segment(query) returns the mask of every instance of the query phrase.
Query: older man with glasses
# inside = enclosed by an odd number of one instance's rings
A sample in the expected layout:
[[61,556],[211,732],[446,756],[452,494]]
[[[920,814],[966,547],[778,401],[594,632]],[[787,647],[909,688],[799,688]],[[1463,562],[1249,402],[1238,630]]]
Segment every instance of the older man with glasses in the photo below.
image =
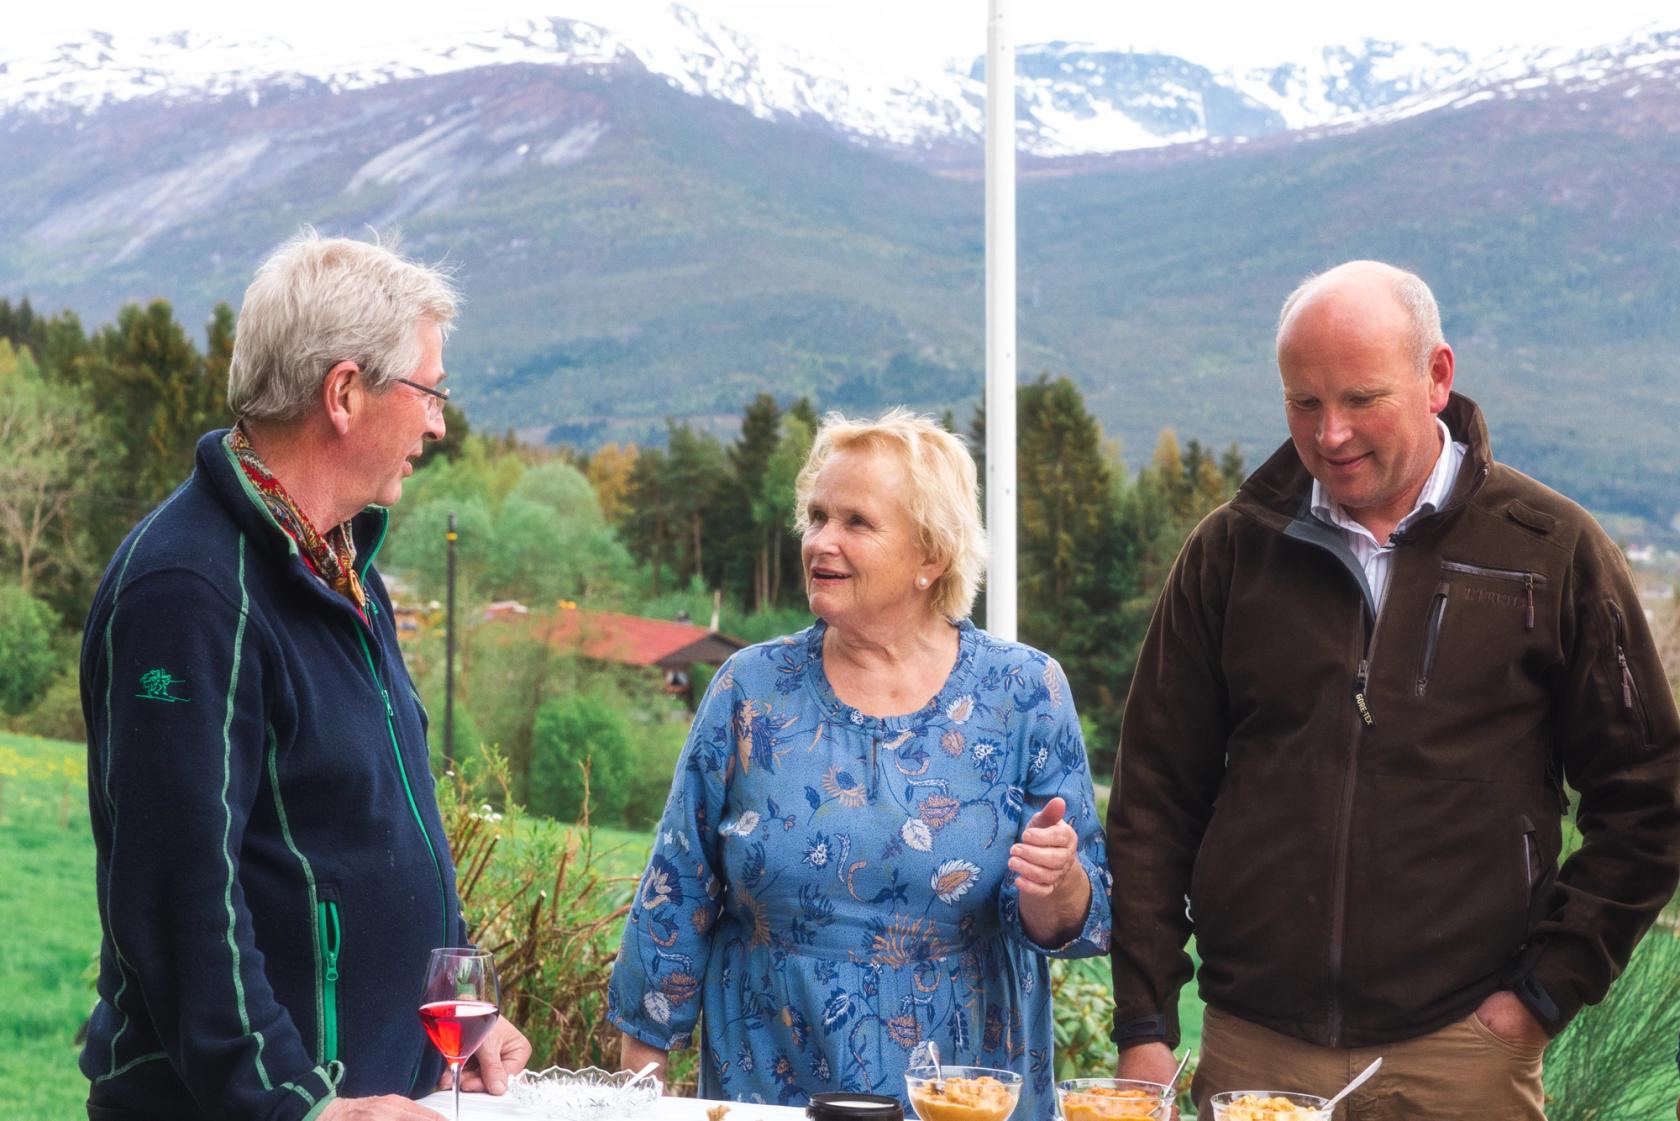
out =
[[[451,861],[428,766],[426,718],[398,647],[389,596],[374,565],[388,516],[427,441],[445,435],[442,351],[457,301],[446,277],[377,245],[305,233],[262,264],[241,309],[227,395],[238,424],[200,438],[193,475],[128,535],[105,573],[86,626],[81,669],[102,936],[98,996],[80,1066],[90,1080],[89,1118],[437,1118],[412,1100],[439,1085],[442,1060],[426,1043],[415,1009],[430,948],[467,943]],[[463,1079],[498,1094],[530,1055],[525,1037],[502,1020]]]

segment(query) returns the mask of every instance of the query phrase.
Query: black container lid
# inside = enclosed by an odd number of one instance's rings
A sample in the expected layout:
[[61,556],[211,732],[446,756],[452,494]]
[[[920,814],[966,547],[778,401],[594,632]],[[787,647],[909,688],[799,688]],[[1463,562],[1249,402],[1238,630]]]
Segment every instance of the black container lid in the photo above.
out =
[[893,1097],[873,1094],[846,1092],[831,1092],[812,1095],[806,1110],[807,1117],[813,1121],[904,1121],[902,1102]]

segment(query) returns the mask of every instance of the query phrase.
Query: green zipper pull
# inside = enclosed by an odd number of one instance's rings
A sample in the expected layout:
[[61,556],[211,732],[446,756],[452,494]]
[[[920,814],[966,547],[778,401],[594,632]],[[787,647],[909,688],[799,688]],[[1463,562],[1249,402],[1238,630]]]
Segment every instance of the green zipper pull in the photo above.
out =
[[1374,718],[1370,710],[1365,690],[1368,684],[1369,672],[1368,659],[1361,659],[1358,665],[1354,701],[1363,723],[1368,727],[1374,726]]

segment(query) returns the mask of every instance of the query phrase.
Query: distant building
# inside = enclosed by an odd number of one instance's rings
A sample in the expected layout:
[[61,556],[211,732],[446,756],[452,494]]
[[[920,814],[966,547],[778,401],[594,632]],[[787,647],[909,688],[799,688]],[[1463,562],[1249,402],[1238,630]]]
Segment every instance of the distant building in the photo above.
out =
[[544,635],[551,646],[600,661],[643,667],[656,667],[663,672],[666,691],[693,703],[692,675],[695,664],[721,665],[731,654],[747,645],[744,641],[701,626],[604,611],[571,608],[557,611]]

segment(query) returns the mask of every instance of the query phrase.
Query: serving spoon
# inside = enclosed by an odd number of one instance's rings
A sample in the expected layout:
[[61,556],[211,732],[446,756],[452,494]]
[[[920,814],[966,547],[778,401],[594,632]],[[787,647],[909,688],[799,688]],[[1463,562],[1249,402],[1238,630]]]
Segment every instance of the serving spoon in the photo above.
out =
[[1192,1057],[1194,1053],[1194,1049],[1187,1049],[1186,1053],[1179,1063],[1176,1070],[1167,1084],[1169,1089],[1176,1089],[1177,1084]]
[[1383,1058],[1379,1057],[1351,1080],[1344,1088],[1328,1101],[1324,1108],[1326,1112],[1333,1111],[1334,1106],[1342,1100],[1355,1089],[1363,1084],[1374,1075],[1382,1064]]
[[918,1043],[912,1053],[910,1064],[911,1070],[931,1065],[934,1071],[933,1087],[936,1093],[944,1094],[942,1069],[938,1044],[929,1038]]

